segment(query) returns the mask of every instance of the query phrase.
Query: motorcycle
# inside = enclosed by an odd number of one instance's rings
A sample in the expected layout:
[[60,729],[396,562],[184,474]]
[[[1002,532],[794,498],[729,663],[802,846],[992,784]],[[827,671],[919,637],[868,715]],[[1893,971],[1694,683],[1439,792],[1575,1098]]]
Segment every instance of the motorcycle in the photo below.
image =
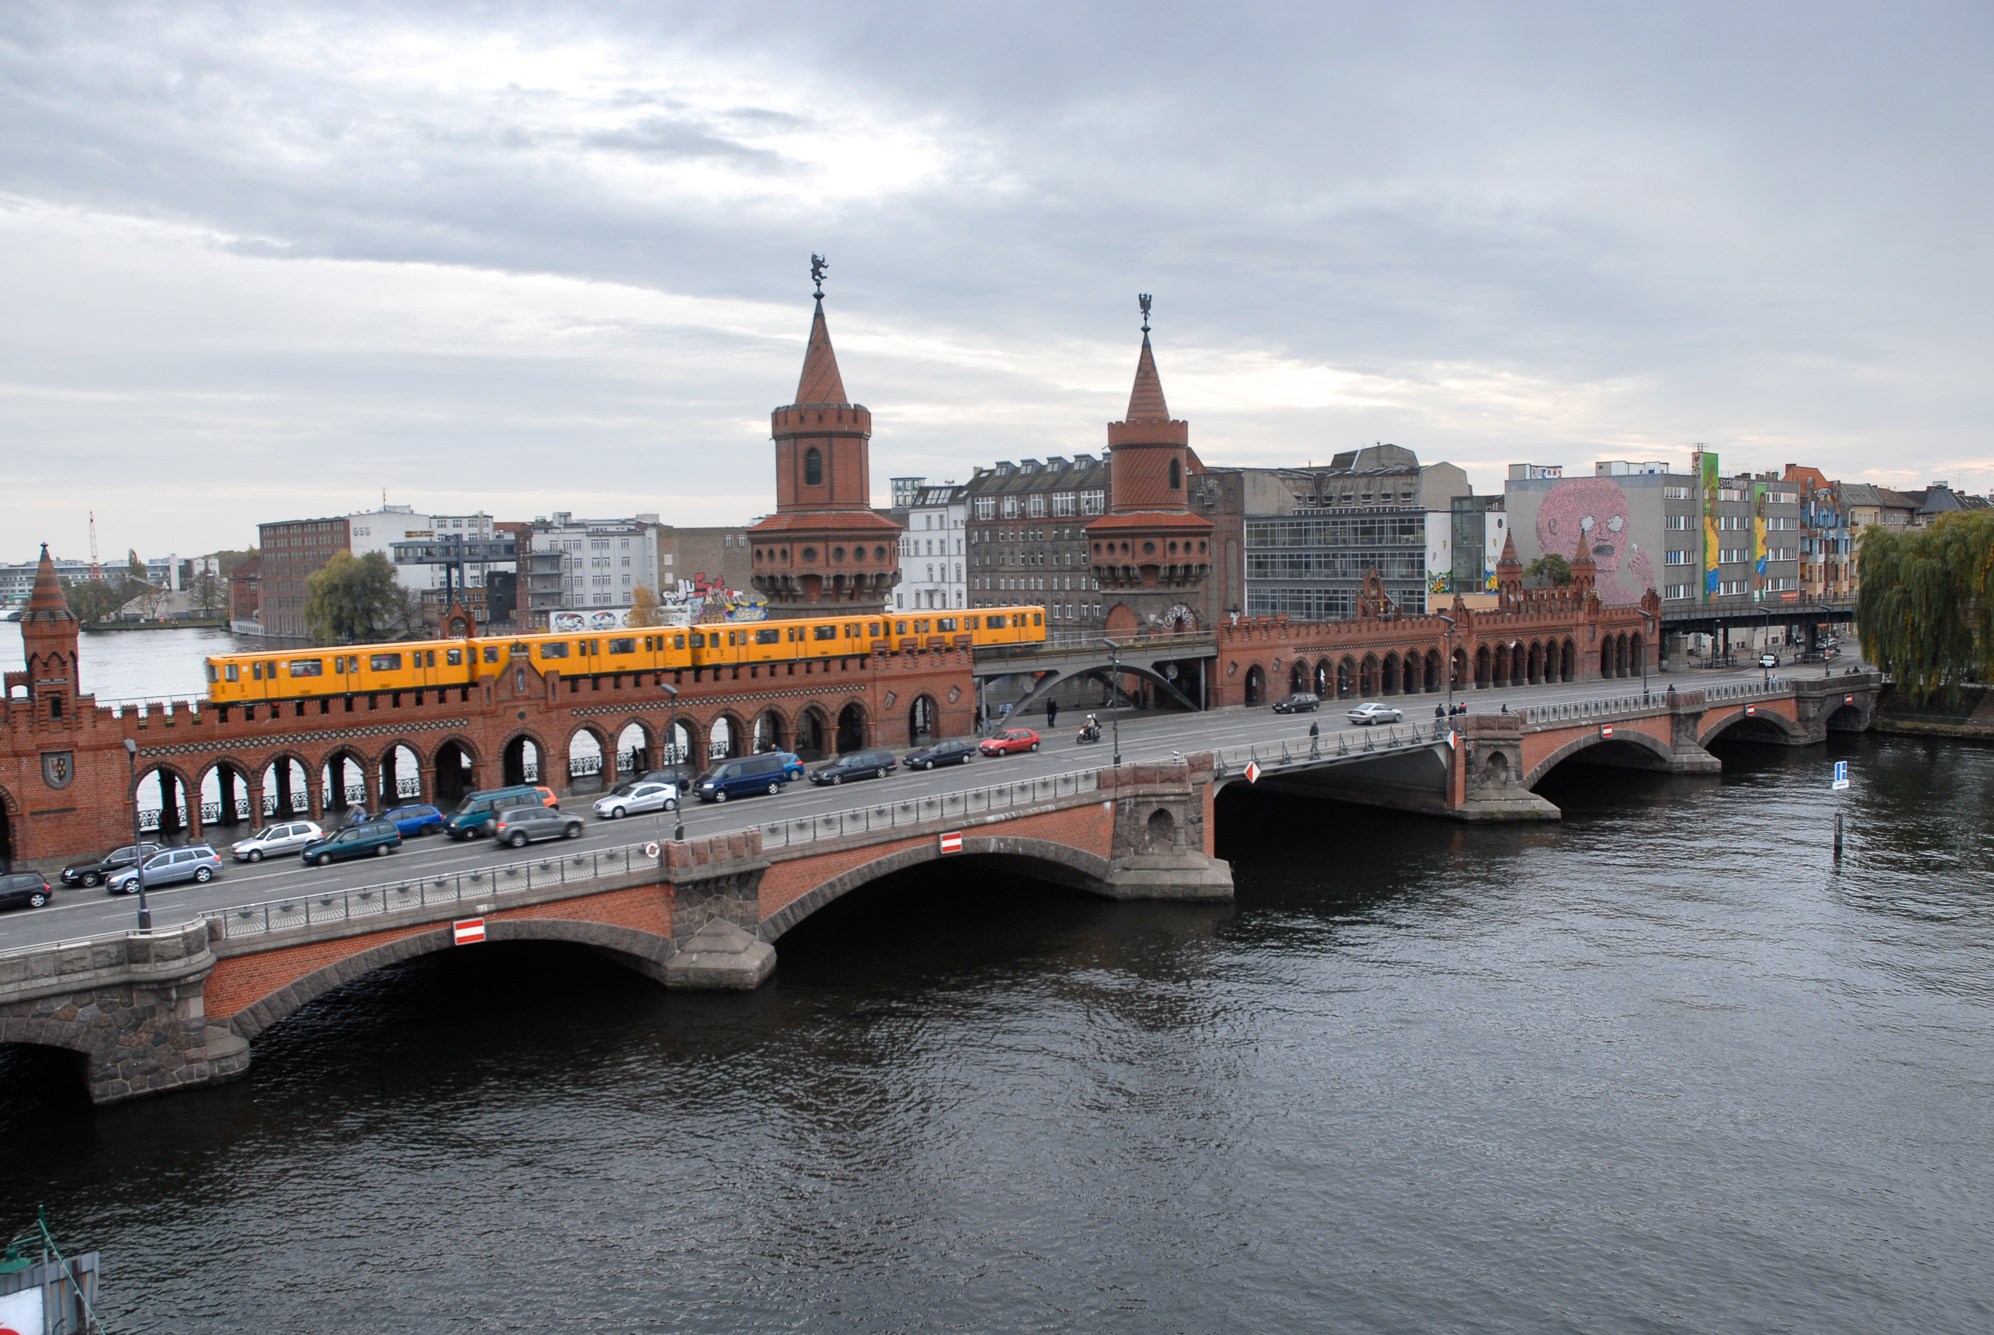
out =
[[1098,726],[1090,725],[1085,725],[1079,731],[1076,737],[1076,744],[1097,743],[1101,741],[1101,731]]

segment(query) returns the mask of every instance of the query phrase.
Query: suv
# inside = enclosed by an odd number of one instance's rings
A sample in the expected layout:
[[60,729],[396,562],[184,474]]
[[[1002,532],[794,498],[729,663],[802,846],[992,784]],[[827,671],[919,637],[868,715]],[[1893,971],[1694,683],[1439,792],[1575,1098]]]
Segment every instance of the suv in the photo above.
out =
[[847,753],[811,772],[808,779],[815,785],[838,785],[847,779],[880,778],[898,768],[898,760],[890,751],[883,749],[866,749]]
[[23,906],[38,908],[48,903],[52,896],[51,888],[43,874],[35,872],[0,875],[0,908],[11,908]]
[[400,832],[393,823],[377,820],[349,827],[329,837],[305,846],[300,855],[305,866],[324,866],[332,862],[370,855],[383,856],[401,845]]
[[258,830],[250,836],[231,845],[231,852],[236,860],[256,862],[271,854],[288,854],[324,837],[324,830],[314,821],[295,821],[269,825]]
[[971,739],[952,739],[936,742],[906,754],[903,758],[909,769],[931,770],[938,765],[967,764],[977,755],[977,744]]
[[58,875],[61,883],[67,886],[82,885],[90,888],[98,885],[111,873],[133,866],[140,857],[149,857],[162,850],[164,846],[156,843],[143,843],[114,848],[100,858],[63,867]]
[[776,794],[789,779],[788,769],[781,753],[766,753],[759,755],[716,763],[701,776],[693,790],[702,801],[723,802],[732,797],[759,793]]
[[[189,881],[205,883],[213,879],[221,869],[221,860],[212,847],[204,844],[159,851],[142,865],[147,890],[161,886]],[[138,891],[138,867],[128,867],[109,876],[105,883],[108,894],[132,894]]]
[[493,832],[498,843],[516,848],[525,846],[528,842],[555,837],[578,838],[583,832],[583,822],[579,818],[539,804],[504,809],[498,815]]
[[444,819],[443,830],[454,840],[460,841],[488,833],[501,810],[531,804],[544,806],[547,790],[534,785],[521,785],[499,789],[474,792],[466,796],[456,811]]
[[1315,712],[1319,709],[1321,701],[1317,695],[1307,692],[1294,692],[1284,700],[1275,702],[1272,707],[1273,712],[1279,714],[1287,714],[1303,712]]

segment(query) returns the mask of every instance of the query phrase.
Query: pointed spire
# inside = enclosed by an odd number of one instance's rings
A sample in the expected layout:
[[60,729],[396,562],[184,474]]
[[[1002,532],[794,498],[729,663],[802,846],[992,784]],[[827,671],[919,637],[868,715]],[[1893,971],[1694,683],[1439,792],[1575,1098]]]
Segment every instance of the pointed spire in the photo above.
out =
[[1515,546],[1513,530],[1507,530],[1504,545],[1498,561],[1498,567],[1511,566],[1520,567],[1521,563]]
[[61,589],[47,545],[42,544],[37,572],[28,608],[21,619],[26,623],[60,622],[76,620]]
[[817,299],[803,367],[795,400],[796,404],[848,404],[848,400],[828,331],[820,292]]
[[1170,417],[1157,371],[1148,333],[1145,331],[1134,382],[1125,421],[1169,421]]
[[1583,528],[1582,528],[1579,536],[1573,564],[1581,562],[1593,563],[1594,559]]

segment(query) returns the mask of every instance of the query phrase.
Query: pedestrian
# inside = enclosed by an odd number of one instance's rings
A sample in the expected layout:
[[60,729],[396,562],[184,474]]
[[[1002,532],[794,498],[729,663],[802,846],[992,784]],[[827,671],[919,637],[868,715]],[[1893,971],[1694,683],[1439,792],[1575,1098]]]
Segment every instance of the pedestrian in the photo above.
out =
[[1441,703],[1436,703],[1434,713],[1437,719],[1445,717],[1447,712],[1446,706]]
[[1053,729],[1056,725],[1058,706],[1056,701],[1049,699],[1046,706],[1046,717],[1048,730]]
[[1312,756],[1319,752],[1319,741],[1320,731],[1318,722],[1312,720],[1308,734],[1310,740]]

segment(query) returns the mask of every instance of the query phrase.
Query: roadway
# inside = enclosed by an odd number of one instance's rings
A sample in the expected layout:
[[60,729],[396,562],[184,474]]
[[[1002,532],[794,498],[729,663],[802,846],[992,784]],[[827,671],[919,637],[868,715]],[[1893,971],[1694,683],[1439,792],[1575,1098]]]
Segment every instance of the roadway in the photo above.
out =
[[[227,838],[242,837],[251,827],[212,834],[226,864],[216,881],[148,891],[155,928],[163,928],[227,907],[608,848],[671,836],[672,813],[597,821],[588,810],[597,794],[579,794],[563,799],[563,807],[588,821],[583,837],[515,851],[485,839],[459,844],[438,835],[411,839],[392,855],[308,869],[293,859],[235,864],[226,851]],[[1105,712],[1101,744],[1080,746],[1074,740],[1083,711],[1061,710],[1061,727],[1048,734],[1042,715],[1021,721],[1046,737],[1039,752],[999,758],[979,757],[969,764],[923,772],[899,771],[887,778],[833,787],[792,782],[781,795],[711,804],[688,800],[682,813],[689,840],[772,823],[1108,766],[1114,752]],[[1344,716],[1355,700],[1327,701],[1319,715],[1275,715],[1267,708],[1124,715],[1120,731],[1123,763],[1170,759],[1172,754],[1246,745],[1305,743],[1312,720],[1327,738],[1342,730],[1365,731]],[[0,951],[112,933],[136,926],[136,896],[111,896],[102,889],[64,888],[51,877],[57,895],[47,907],[0,913]],[[1456,693],[1476,713],[1639,693],[1639,678]],[[1659,693],[1672,682],[1684,689],[1762,679],[1758,667],[1650,674],[1650,688]],[[1385,698],[1405,711],[1406,722],[1430,723],[1440,694]],[[1815,675],[1819,667],[1786,670],[1793,676]]]

